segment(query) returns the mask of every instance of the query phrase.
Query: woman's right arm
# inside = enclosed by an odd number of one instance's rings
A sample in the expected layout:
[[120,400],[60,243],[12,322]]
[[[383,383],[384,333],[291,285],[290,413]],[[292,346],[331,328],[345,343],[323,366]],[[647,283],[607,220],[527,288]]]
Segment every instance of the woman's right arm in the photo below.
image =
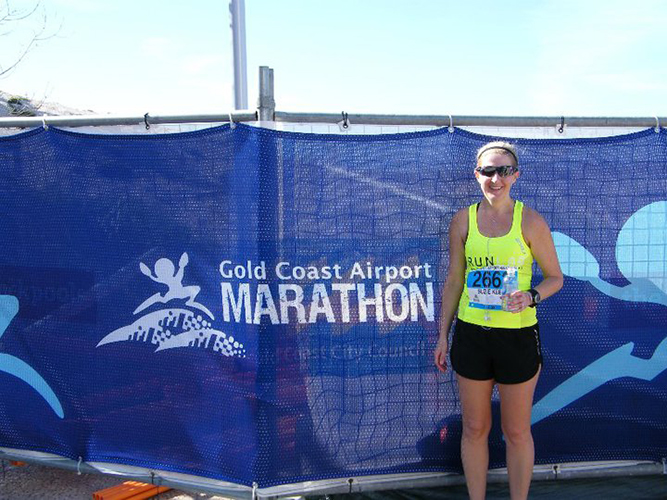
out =
[[434,355],[437,368],[442,372],[446,372],[447,366],[448,334],[457,310],[459,301],[463,290],[465,274],[465,242],[467,238],[468,226],[468,209],[461,209],[453,216],[449,230],[449,266],[446,280],[442,294],[442,304],[440,312],[439,329],[439,338]]

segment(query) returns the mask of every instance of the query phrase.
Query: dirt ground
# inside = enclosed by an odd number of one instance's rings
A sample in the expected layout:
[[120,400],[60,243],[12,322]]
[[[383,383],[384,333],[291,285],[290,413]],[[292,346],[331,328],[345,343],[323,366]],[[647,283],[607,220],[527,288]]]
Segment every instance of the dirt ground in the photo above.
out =
[[[78,474],[74,471],[31,464],[17,467],[5,462],[5,472],[0,471],[0,500],[91,500],[94,492],[123,483],[126,479],[98,474]],[[178,490],[171,490],[154,497],[159,500],[229,500],[225,497],[193,492],[186,492]]]

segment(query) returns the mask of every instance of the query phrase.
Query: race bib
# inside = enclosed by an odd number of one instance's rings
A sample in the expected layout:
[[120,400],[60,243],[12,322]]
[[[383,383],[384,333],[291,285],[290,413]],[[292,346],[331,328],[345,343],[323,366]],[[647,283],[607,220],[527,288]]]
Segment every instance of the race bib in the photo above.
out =
[[503,284],[507,271],[505,267],[495,267],[491,268],[483,268],[468,272],[467,285],[469,300],[469,307],[496,310],[502,310],[502,302],[501,298],[503,291]]

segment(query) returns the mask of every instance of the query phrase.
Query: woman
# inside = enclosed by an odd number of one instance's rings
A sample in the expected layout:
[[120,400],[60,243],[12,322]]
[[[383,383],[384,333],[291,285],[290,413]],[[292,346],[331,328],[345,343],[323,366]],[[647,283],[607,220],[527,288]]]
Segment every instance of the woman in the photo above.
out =
[[[534,391],[542,363],[535,305],[562,289],[563,279],[549,227],[543,218],[534,210],[511,198],[510,191],[520,174],[516,149],[510,144],[503,142],[491,142],[479,149],[474,173],[483,194],[482,201],[459,211],[452,218],[449,234],[449,270],[443,291],[439,339],[435,353],[435,363],[440,371],[445,372],[447,368],[448,335],[454,316],[458,312],[451,352],[451,362],[457,378],[462,409],[463,428],[461,446],[461,454],[469,495],[472,500],[485,498],[488,464],[488,437],[491,426],[491,397],[494,384],[499,387],[502,429],[506,444],[506,458],[512,500],[527,498],[534,464],[534,447],[530,425]],[[515,269],[518,275],[518,289],[505,297],[502,291],[504,279],[509,270],[510,275]],[[533,259],[540,267],[545,279],[532,289],[531,284]]]

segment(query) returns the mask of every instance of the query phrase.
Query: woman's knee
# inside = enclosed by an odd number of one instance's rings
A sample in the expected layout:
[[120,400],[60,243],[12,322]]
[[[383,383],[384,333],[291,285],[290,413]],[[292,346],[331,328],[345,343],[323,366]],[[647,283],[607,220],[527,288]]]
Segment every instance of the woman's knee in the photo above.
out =
[[506,442],[513,445],[519,445],[528,443],[532,442],[532,436],[531,429],[530,425],[525,426],[521,425],[519,426],[513,425],[511,426],[507,425],[503,425],[502,429]]
[[463,436],[467,439],[471,439],[475,440],[482,439],[487,439],[490,432],[491,427],[491,423],[490,418],[488,421],[484,419],[469,419],[463,418]]

